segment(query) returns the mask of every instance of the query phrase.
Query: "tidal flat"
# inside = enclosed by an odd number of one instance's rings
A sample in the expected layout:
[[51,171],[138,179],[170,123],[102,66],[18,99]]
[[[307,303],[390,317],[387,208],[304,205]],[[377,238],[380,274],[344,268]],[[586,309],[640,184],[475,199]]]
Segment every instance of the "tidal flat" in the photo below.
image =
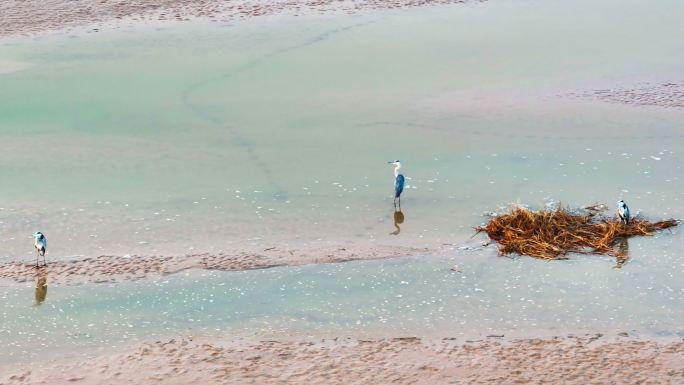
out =
[[[589,383],[684,382],[684,239],[679,228],[628,241],[629,260],[619,265],[610,256],[572,255],[565,261],[541,261],[514,255],[499,257],[496,245],[473,230],[514,203],[538,209],[556,201],[570,208],[625,199],[634,212],[647,218],[684,218],[684,129],[684,52],[681,2],[491,1],[288,3],[236,3],[225,9],[211,1],[138,1],[118,10],[105,3],[74,13],[81,2],[7,3],[0,6],[0,350],[0,383],[285,383]],[[400,158],[406,181],[399,216],[392,202],[393,173],[387,162]],[[39,229],[49,238],[46,268],[35,269],[31,234]]]

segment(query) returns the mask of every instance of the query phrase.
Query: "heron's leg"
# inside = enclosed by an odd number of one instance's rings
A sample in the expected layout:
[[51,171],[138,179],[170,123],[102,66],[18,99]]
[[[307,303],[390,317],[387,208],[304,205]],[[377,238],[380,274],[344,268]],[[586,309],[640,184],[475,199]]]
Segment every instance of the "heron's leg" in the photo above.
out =
[[36,265],[35,265],[37,269],[39,266],[39,261],[40,255],[38,251],[37,250],[37,254]]
[[46,260],[45,253],[43,253],[43,266],[46,266]]

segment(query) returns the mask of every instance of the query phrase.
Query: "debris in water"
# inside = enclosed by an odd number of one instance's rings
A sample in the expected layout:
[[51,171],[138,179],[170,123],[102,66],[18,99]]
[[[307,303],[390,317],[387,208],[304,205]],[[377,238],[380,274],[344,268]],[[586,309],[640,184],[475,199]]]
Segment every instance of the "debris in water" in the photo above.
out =
[[512,211],[490,219],[488,223],[475,229],[477,233],[484,232],[493,240],[498,242],[500,255],[515,253],[542,259],[567,259],[566,255],[570,253],[593,254],[604,254],[622,258],[621,252],[617,246],[620,240],[635,236],[645,236],[652,235],[657,231],[677,226],[679,222],[673,219],[654,222],[638,217],[633,218],[627,226],[617,219],[597,215],[596,211],[589,209],[585,212],[576,213],[564,208],[558,208],[553,211],[544,210],[534,211],[516,206]]

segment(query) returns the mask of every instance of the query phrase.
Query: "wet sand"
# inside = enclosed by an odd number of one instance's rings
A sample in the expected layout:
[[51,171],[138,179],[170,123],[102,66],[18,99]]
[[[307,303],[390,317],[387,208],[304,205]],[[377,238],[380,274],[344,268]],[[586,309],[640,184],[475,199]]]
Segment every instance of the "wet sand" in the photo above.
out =
[[659,84],[647,84],[631,88],[622,88],[600,89],[577,93],[570,93],[569,96],[587,100],[596,100],[605,102],[638,106],[654,106],[670,108],[684,108],[684,83],[678,82],[666,82]]
[[[200,269],[230,271],[269,268],[279,266],[291,266],[322,263],[337,263],[350,261],[384,259],[419,255],[428,253],[429,249],[394,246],[381,246],[349,247],[339,246],[311,249],[303,249],[297,250],[274,247],[255,252],[250,251],[213,254],[196,254],[181,256],[102,256],[61,261],[50,261],[46,268],[51,284],[70,284],[116,282],[166,275],[189,269]],[[36,275],[35,262],[16,261],[0,263],[0,278],[17,282],[34,282]]]
[[57,364],[41,368],[14,368],[4,378],[5,384],[117,384],[140,383],[185,384],[194,382],[224,384],[282,384],[286,383],[337,384],[605,384],[680,384],[684,382],[684,341],[654,342],[619,336],[608,338],[596,335],[592,336],[515,340],[493,337],[475,341],[458,341],[454,339],[425,340],[409,337],[368,341],[351,339],[296,341],[209,340],[189,338],[144,344],[130,352],[98,357],[77,363]]
[[0,37],[21,34],[35,34],[52,30],[61,30],[86,25],[92,25],[93,31],[97,32],[106,26],[100,24],[120,20],[157,21],[183,21],[199,18],[203,18],[215,21],[228,21],[284,13],[296,15],[307,13],[319,13],[323,14],[340,12],[350,14],[364,10],[404,8],[431,5],[462,3],[486,0],[394,0],[336,1],[326,0],[304,1],[297,0],[262,2],[244,0],[232,1],[208,0],[138,0],[125,2],[77,0],[68,1],[60,0],[11,0],[0,3]]

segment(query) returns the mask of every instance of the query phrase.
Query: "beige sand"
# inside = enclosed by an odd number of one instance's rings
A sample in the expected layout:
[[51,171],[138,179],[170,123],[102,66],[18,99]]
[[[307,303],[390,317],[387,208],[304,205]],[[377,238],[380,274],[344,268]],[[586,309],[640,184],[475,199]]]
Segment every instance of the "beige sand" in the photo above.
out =
[[590,100],[598,100],[612,103],[625,104],[637,106],[655,106],[671,108],[684,108],[684,83],[678,82],[667,82],[658,84],[648,84],[632,88],[601,89],[578,93],[570,93],[569,96]]
[[18,34],[33,34],[51,30],[59,30],[86,25],[103,27],[102,23],[118,20],[187,20],[197,18],[204,18],[212,20],[232,20],[283,13],[298,15],[306,13],[354,13],[369,9],[387,9],[442,4],[463,3],[470,0],[365,0],[359,1],[343,0],[339,1],[325,0],[287,0],[261,1],[239,0],[226,1],[218,0],[137,0],[123,1],[105,0],[101,1],[83,0],[5,0],[0,3],[0,37]]
[[426,340],[415,338],[399,338],[370,341],[353,340],[291,341],[252,341],[244,340],[206,341],[187,339],[145,344],[131,352],[92,359],[77,363],[55,364],[41,368],[12,369],[9,374],[0,378],[8,384],[192,384],[480,384],[684,384],[684,341],[659,342],[620,338],[604,341],[597,337],[514,340],[489,339],[480,341],[460,342],[452,339]]
[[[46,268],[49,284],[97,282],[114,282],[170,274],[188,269],[231,270],[241,270],[323,263],[336,263],[357,260],[385,259],[406,256],[413,256],[429,253],[428,249],[393,246],[355,246],[353,247],[332,247],[300,250],[284,249],[274,247],[258,252],[230,252],[218,254],[198,254],[172,257],[168,256],[103,256],[65,261],[49,262]],[[35,281],[37,270],[33,262],[0,262],[0,278],[20,282]]]

